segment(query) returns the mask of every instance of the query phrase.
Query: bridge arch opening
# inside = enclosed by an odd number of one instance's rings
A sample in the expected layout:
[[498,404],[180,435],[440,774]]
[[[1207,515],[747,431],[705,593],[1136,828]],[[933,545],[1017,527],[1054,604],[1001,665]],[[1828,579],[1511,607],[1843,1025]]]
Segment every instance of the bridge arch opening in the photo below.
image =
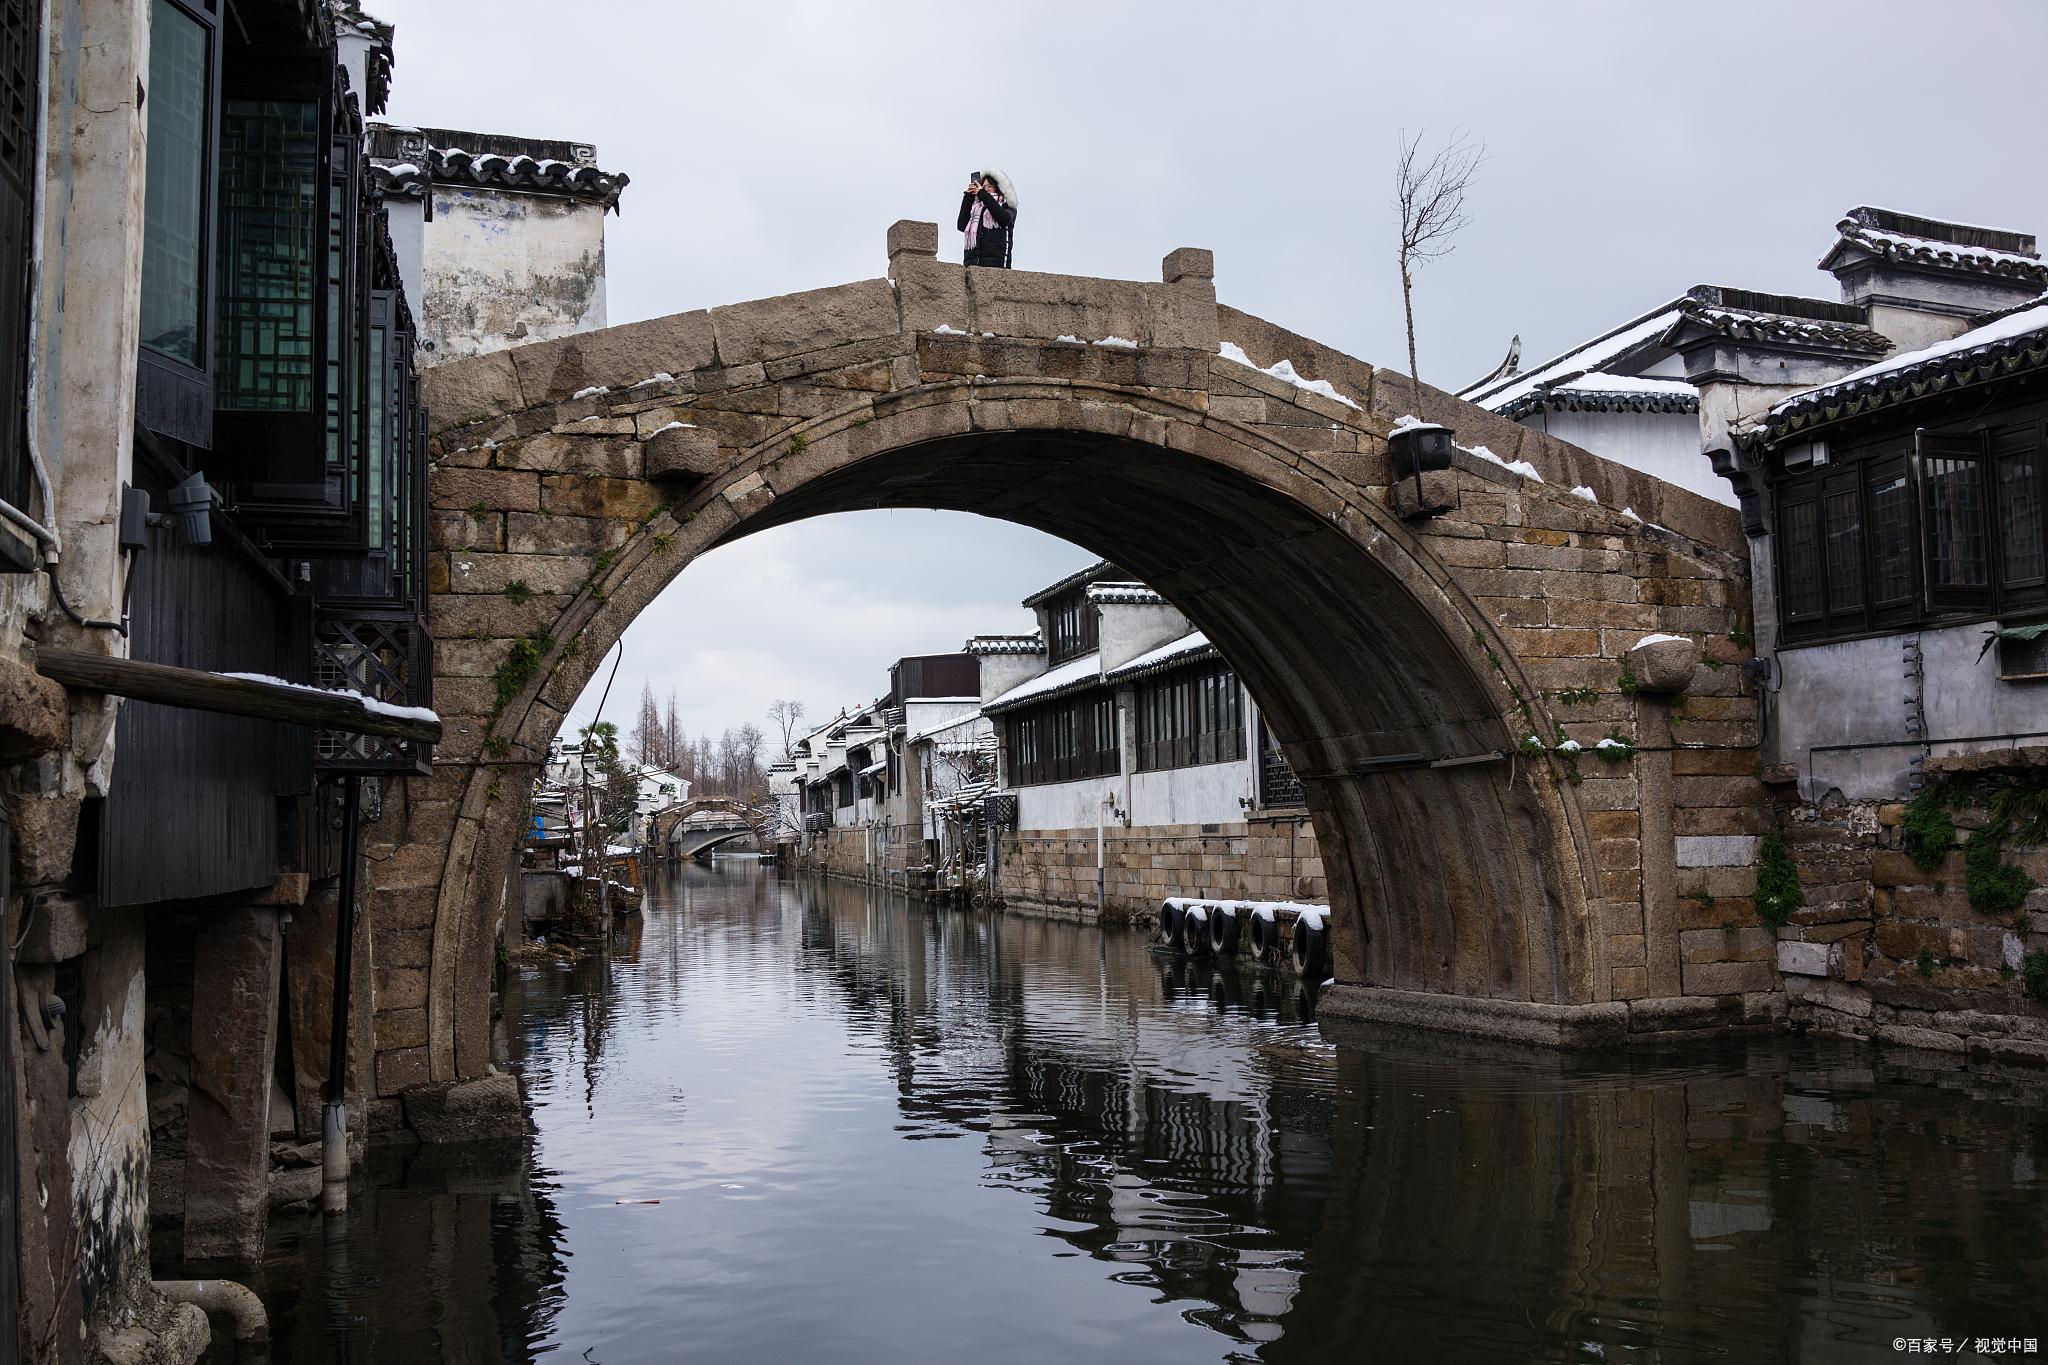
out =
[[[1500,634],[1418,536],[1360,489],[1259,433],[1159,399],[1158,390],[979,380],[938,384],[851,405],[779,434],[651,519],[591,577],[561,616],[541,672],[492,720],[490,739],[513,754],[541,754],[596,667],[639,613],[702,552],[770,528],[861,508],[935,508],[1000,518],[1050,533],[1121,566],[1157,590],[1209,637],[1247,686],[1310,792],[1332,905],[1337,980],[1478,998],[1575,1004],[1603,998],[1595,919],[1597,877],[1578,807],[1549,778],[1509,761],[1436,768],[1407,766],[1406,755],[1433,761],[1513,750],[1521,737],[1508,723],[1516,698],[1536,695]],[[464,966],[487,971],[502,889],[483,869],[506,867],[516,828],[509,803],[484,802],[488,764],[472,777],[442,886],[430,1011],[446,1017],[446,1075],[481,1069],[483,991],[463,991]]]

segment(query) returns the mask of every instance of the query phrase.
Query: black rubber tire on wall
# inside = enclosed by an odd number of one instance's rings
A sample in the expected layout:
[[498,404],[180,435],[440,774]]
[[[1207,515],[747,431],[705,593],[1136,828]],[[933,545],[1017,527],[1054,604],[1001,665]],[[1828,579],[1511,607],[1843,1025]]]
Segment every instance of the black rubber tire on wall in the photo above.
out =
[[1184,914],[1182,921],[1181,947],[1190,957],[1206,956],[1209,951],[1209,916],[1213,914],[1213,909],[1204,907],[1199,918],[1194,912],[1192,906],[1190,913]]
[[1294,926],[1290,947],[1290,956],[1294,969],[1305,983],[1319,984],[1326,974],[1328,958],[1327,929],[1310,921],[1297,919]]
[[1270,965],[1276,960],[1279,940],[1277,919],[1269,919],[1255,914],[1250,916],[1246,931],[1250,955],[1258,962]]
[[1177,948],[1181,911],[1179,907],[1169,904],[1163,904],[1159,916],[1157,941],[1164,946]]
[[1235,956],[1238,952],[1242,927],[1240,916],[1212,906],[1209,924],[1209,944],[1212,954],[1218,956]]

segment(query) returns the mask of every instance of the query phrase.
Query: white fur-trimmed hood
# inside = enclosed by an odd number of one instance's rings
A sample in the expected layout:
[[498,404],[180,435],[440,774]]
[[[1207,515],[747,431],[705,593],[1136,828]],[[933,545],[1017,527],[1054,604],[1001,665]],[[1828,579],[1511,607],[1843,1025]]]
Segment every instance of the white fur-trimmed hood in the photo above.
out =
[[993,180],[1006,206],[1013,210],[1019,208],[1019,200],[1013,184],[1007,174],[1000,169],[988,168],[982,173],[989,179]]

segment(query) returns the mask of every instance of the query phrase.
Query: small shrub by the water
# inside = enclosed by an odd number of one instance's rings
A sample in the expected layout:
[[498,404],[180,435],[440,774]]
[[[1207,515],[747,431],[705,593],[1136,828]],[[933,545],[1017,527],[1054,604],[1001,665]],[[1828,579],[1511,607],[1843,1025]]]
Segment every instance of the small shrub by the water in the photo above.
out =
[[1773,930],[1783,927],[1804,901],[1797,870],[1781,835],[1775,832],[1763,836],[1754,901],[1760,922]]

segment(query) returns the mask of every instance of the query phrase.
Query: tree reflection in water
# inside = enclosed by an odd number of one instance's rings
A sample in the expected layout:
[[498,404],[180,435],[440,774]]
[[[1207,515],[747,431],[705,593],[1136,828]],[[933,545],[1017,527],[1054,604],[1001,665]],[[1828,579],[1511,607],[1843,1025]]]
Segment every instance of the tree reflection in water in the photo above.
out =
[[[1007,914],[925,908],[858,887],[779,880],[745,862],[657,875],[645,913],[622,920],[608,952],[573,967],[528,966],[507,985],[503,1042],[537,1106],[538,1143],[505,1153],[440,1151],[380,1165],[337,1247],[312,1222],[275,1229],[268,1284],[288,1360],[577,1360],[1021,1360],[1685,1360],[1714,1356],[1752,1362],[1864,1360],[1899,1336],[2046,1336],[2036,1289],[2048,1264],[2048,1130],[2036,1098],[1858,1044],[1739,1039],[1650,1054],[1578,1060],[1433,1035],[1315,1028],[1312,995],[1281,976],[1156,955],[1135,935]],[[662,1197],[660,1208],[619,1207],[619,1197]]]

